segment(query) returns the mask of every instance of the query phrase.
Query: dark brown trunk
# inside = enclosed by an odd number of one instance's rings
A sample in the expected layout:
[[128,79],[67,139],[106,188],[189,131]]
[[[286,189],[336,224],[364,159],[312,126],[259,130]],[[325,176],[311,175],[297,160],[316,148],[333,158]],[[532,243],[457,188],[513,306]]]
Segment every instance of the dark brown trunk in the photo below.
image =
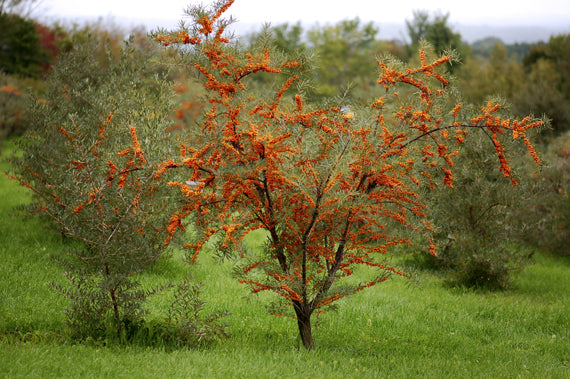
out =
[[[114,316],[116,324],[117,337],[120,339],[122,327],[121,326],[120,314],[119,309],[118,303],[115,292],[115,288],[110,288],[109,291],[112,303]],[[106,277],[107,275],[107,281],[110,274],[110,270],[108,264],[104,262]]]
[[301,303],[294,303],[294,307],[297,317],[298,326],[301,339],[303,344],[306,349],[310,351],[314,348],[314,343],[312,335],[312,331],[310,318],[312,313],[305,304]]
[[117,337],[120,339],[121,335],[122,328],[119,309],[117,300],[115,295],[115,291],[116,290],[112,289],[110,291],[110,295],[112,300],[114,316],[116,324]]

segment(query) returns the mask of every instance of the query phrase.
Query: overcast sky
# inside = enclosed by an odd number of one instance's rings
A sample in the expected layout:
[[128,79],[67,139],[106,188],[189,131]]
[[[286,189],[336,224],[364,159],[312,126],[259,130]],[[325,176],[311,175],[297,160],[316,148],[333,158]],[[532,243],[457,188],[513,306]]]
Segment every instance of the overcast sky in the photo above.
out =
[[[441,10],[445,13],[450,12],[452,21],[459,23],[476,24],[535,24],[546,25],[554,23],[563,24],[570,24],[570,0],[480,0],[472,1],[450,0],[431,1],[421,0],[391,1],[373,0],[236,0],[229,11],[243,22],[282,22],[299,20],[309,22],[332,22],[359,16],[363,21],[395,22],[399,23],[411,18],[413,9]],[[84,16],[106,16],[111,15],[136,19],[168,19],[177,20],[181,18],[183,9],[193,1],[185,0],[43,0],[42,7],[49,15],[62,18]],[[207,4],[212,2],[207,0],[200,3]]]
[[[402,23],[413,18],[413,10],[428,10],[434,12],[450,13],[450,25],[526,26],[540,26],[549,28],[570,29],[570,0],[477,0],[473,1],[451,0],[428,1],[424,0],[389,1],[377,0],[236,0],[229,11],[237,20],[245,24],[261,24],[268,21],[273,24],[301,21],[305,23],[332,23],[342,20],[358,17],[365,22],[372,21],[380,23]],[[183,16],[183,10],[194,1],[184,0],[43,0],[38,12],[41,18],[53,21],[79,20],[85,17],[95,18],[100,17],[111,18],[120,23],[127,22],[132,26],[143,24],[152,29],[157,27],[174,28]],[[197,3],[209,4],[212,0],[202,0]]]

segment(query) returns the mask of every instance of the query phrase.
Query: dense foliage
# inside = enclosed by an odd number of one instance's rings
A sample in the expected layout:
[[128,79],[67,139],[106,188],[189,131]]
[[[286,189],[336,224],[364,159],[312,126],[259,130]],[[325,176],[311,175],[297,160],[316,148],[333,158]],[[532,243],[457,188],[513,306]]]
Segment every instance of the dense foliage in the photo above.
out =
[[[516,274],[530,262],[530,249],[523,248],[521,242],[527,233],[536,227],[536,217],[521,217],[520,210],[529,208],[541,188],[527,172],[522,173],[518,172],[518,186],[513,186],[505,180],[497,170],[492,150],[483,134],[468,144],[462,146],[460,154],[456,160],[457,167],[454,171],[453,187],[430,194],[426,211],[435,229],[434,238],[439,247],[437,256],[431,256],[425,251],[414,251],[418,258],[428,261],[431,267],[450,274],[448,279],[452,285],[493,289],[504,289],[511,285]],[[507,149],[513,153],[519,151],[516,145],[510,144]],[[520,160],[515,158],[520,168],[527,166]],[[520,151],[521,157],[525,153]]]
[[[462,144],[471,133],[481,132],[494,151],[497,170],[517,185],[506,156],[505,140],[519,140],[538,164],[539,159],[526,133],[544,122],[529,117],[519,120],[509,118],[500,102],[489,101],[481,108],[463,106],[441,68],[450,60],[450,56],[430,57],[421,48],[418,65],[412,68],[392,58],[379,61],[378,88],[366,106],[342,111],[342,103],[321,107],[310,104],[293,86],[299,78],[297,60],[275,60],[270,46],[257,45],[244,52],[223,34],[230,21],[221,17],[234,1],[218,1],[210,8],[192,7],[187,11],[193,23],[173,33],[156,37],[167,46],[188,45],[187,63],[199,72],[210,104],[199,123],[188,128],[188,139],[181,149],[182,160],[164,162],[165,167],[186,168],[188,180],[171,182],[188,200],[181,210],[172,216],[170,226],[183,228],[182,220],[188,217],[202,230],[186,247],[198,254],[211,236],[218,236],[221,249],[235,248],[245,260],[235,268],[240,282],[251,286],[253,292],[270,291],[278,295],[282,305],[294,311],[302,341],[308,350],[314,347],[310,317],[338,300],[384,281],[388,274],[405,275],[385,262],[384,255],[395,246],[410,243],[398,230],[428,231],[432,228],[423,219],[425,206],[417,188],[436,189],[435,176],[440,173],[442,183],[452,188],[456,146]],[[263,251],[242,250],[241,240],[253,230],[263,230],[267,237]],[[260,72],[272,74],[271,95],[249,86],[249,78]],[[349,279],[355,270],[366,270],[369,277],[356,284]],[[279,315],[283,312],[279,304],[272,310]]]
[[6,75],[0,75],[0,141],[8,137],[21,135],[27,129],[26,110],[28,100],[21,88],[24,85],[29,83],[29,80],[12,78]]
[[531,178],[539,187],[539,195],[534,197],[529,207],[518,209],[519,217],[529,223],[537,223],[536,227],[529,229],[525,234],[523,240],[528,243],[539,248],[544,251],[561,256],[570,256],[570,131],[551,141],[545,154],[545,167],[539,174],[534,173]]

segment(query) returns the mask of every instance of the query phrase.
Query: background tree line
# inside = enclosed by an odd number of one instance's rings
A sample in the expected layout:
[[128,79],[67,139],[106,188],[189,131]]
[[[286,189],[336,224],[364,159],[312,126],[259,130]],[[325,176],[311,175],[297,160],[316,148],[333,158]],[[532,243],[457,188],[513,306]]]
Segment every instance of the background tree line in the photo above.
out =
[[[489,37],[469,45],[449,25],[449,14],[430,14],[425,11],[414,11],[412,20],[406,21],[408,42],[381,39],[381,30],[371,22],[365,23],[358,19],[344,20],[334,24],[315,25],[304,31],[300,23],[271,26],[268,30],[242,37],[246,44],[253,44],[267,33],[271,34],[271,43],[285,54],[301,53],[311,58],[313,68],[309,70],[306,78],[312,85],[311,98],[320,99],[348,92],[351,99],[357,101],[370,95],[379,56],[388,54],[404,61],[413,60],[422,41],[427,41],[437,54],[454,51],[461,59],[448,67],[458,80],[460,88],[468,102],[481,102],[488,93],[498,94],[511,103],[515,114],[520,115],[529,110],[537,115],[547,114],[551,121],[551,135],[559,135],[570,129],[570,35],[552,36],[549,41],[534,44],[520,43],[505,46],[498,38]],[[9,82],[17,87],[31,87],[41,92],[42,79],[57,55],[70,49],[73,44],[82,43],[88,34],[99,34],[103,38],[109,38],[116,49],[129,32],[114,25],[101,22],[84,26],[42,25],[29,17],[29,9],[33,8],[35,1],[3,1],[0,10],[0,25],[3,32],[0,38],[0,58],[1,84],[6,87]],[[2,128],[4,135],[21,134],[22,125],[14,126],[13,108],[3,112]],[[2,92],[3,97],[18,96],[7,87]],[[133,31],[140,37],[146,34],[140,29]]]

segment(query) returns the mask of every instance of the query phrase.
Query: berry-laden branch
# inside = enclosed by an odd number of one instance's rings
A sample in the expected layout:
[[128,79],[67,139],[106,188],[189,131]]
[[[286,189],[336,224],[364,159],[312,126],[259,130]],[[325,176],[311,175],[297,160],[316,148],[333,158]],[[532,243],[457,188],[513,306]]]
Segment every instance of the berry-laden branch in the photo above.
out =
[[[302,341],[307,350],[314,347],[311,329],[311,316],[337,300],[382,282],[391,274],[404,275],[401,271],[387,264],[383,257],[392,247],[411,242],[398,235],[398,226],[416,231],[429,230],[418,188],[424,181],[432,188],[436,188],[435,175],[443,172],[443,183],[452,187],[454,146],[463,142],[468,130],[478,130],[488,134],[500,161],[500,169],[506,177],[512,177],[502,142],[506,131],[523,140],[534,158],[538,159],[526,135],[527,130],[541,126],[542,122],[528,118],[514,122],[499,116],[500,105],[490,102],[471,118],[460,104],[449,105],[453,99],[445,90],[449,84],[441,68],[451,58],[441,57],[429,63],[424,52],[420,50],[420,67],[400,69],[397,65],[381,62],[378,83],[385,93],[359,114],[343,114],[337,107],[325,108],[314,107],[292,89],[299,77],[294,69],[299,65],[295,60],[278,62],[268,47],[246,52],[223,36],[226,24],[220,16],[234,1],[221,1],[209,9],[192,7],[193,27],[158,37],[165,45],[188,44],[193,48],[191,65],[200,73],[211,107],[202,114],[201,128],[191,127],[180,165],[188,169],[187,182],[173,182],[187,199],[185,205],[171,220],[171,234],[182,225],[182,219],[191,215],[202,233],[195,242],[187,245],[197,255],[210,237],[222,230],[219,247],[239,250],[244,237],[253,230],[265,230],[267,241],[263,253],[241,252],[244,262],[235,269],[240,282],[251,286],[253,292],[268,291],[276,293],[295,312]],[[248,79],[261,72],[273,75],[274,82],[259,93]],[[349,280],[356,267],[363,267],[369,277],[360,282]]]

